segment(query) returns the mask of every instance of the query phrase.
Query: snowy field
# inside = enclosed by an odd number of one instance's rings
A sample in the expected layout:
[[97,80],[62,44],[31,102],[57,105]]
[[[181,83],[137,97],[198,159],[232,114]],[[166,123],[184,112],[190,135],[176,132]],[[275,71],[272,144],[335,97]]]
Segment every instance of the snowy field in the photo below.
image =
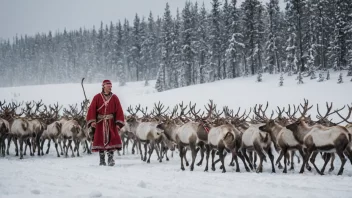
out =
[[[240,161],[241,173],[236,173],[234,167],[226,166],[227,171],[224,175],[219,168],[219,163],[216,171],[204,172],[204,161],[201,167],[195,166],[195,171],[191,172],[187,166],[185,171],[180,171],[180,161],[177,151],[169,161],[158,162],[154,153],[149,164],[141,161],[139,154],[115,155],[116,166],[112,167],[102,167],[98,166],[99,161],[96,153],[73,158],[56,157],[53,145],[49,154],[44,156],[25,156],[23,160],[14,156],[14,145],[10,150],[10,155],[0,159],[0,198],[5,197],[200,197],[204,198],[227,197],[256,197],[260,198],[285,197],[307,197],[311,198],[334,197],[352,197],[352,167],[350,161],[346,163],[343,176],[336,176],[341,161],[336,157],[334,171],[330,173],[326,170],[324,176],[317,175],[315,171],[298,174],[299,167],[295,158],[295,170],[283,175],[282,170],[276,169],[276,173],[272,175],[270,161],[264,164],[263,173],[246,172]],[[117,82],[113,84],[113,92],[119,96],[125,110],[130,105],[140,104],[151,108],[154,102],[160,101],[170,107],[181,102],[196,102],[199,109],[212,98],[219,108],[225,105],[235,109],[240,108],[248,110],[256,104],[263,104],[269,102],[268,112],[276,107],[302,103],[304,98],[308,99],[310,104],[314,104],[314,108],[309,112],[312,116],[316,116],[316,104],[319,104],[321,112],[325,112],[325,102],[333,102],[333,109],[340,108],[344,105],[352,103],[352,83],[349,78],[344,77],[344,84],[337,84],[338,73],[332,73],[330,81],[320,82],[304,78],[305,85],[297,85],[296,76],[289,77],[285,75],[284,86],[279,88],[279,75],[263,74],[263,82],[257,84],[256,77],[240,78],[193,86],[157,93],[152,86],[144,87],[144,82],[130,82],[124,87],[119,87]],[[52,104],[58,102],[63,105],[72,104],[81,102],[84,98],[80,83],[71,84],[32,86],[5,88],[0,88],[0,99],[21,101],[36,100],[42,99],[44,104]],[[85,84],[87,96],[91,99],[101,88],[100,84]],[[318,158],[318,167],[322,166],[322,160]],[[226,157],[225,164],[229,164],[230,158]],[[191,159],[189,151],[187,159]],[[155,81],[149,83],[154,86]],[[347,111],[341,113],[346,116]],[[198,155],[196,162],[200,159]]]

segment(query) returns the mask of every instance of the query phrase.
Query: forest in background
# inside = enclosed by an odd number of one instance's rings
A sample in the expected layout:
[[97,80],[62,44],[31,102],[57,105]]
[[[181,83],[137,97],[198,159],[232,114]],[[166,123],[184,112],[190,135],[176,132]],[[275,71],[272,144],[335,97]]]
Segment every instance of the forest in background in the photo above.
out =
[[72,83],[80,82],[81,78],[85,77],[89,83],[101,82],[102,78],[118,81],[121,87],[128,81],[141,81],[156,80],[155,88],[159,91],[230,78],[267,73],[287,73],[287,75],[300,74],[307,76],[312,76],[330,69],[339,70],[349,70],[348,75],[352,76],[352,0],[285,0],[286,5],[285,10],[279,10],[279,0],[271,0],[265,4],[257,0],[246,0],[239,6],[236,0],[212,0],[211,10],[206,10],[204,4],[187,2],[183,8],[178,10],[175,16],[171,16],[170,7],[166,4],[163,16],[154,16],[152,12],[148,17],[136,15],[133,21],[124,20],[101,25],[91,29],[79,28],[73,31],[53,32],[31,36],[23,35],[15,36],[13,40],[0,40],[0,87],[28,85]]

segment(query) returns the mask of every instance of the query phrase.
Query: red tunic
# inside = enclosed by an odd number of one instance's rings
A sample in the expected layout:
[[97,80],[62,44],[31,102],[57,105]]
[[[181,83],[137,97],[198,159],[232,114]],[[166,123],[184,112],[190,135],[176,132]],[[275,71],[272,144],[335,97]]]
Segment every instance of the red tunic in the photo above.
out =
[[100,94],[95,95],[92,101],[88,110],[86,119],[88,127],[92,122],[96,122],[96,126],[95,130],[93,143],[92,147],[92,151],[95,152],[103,150],[120,150],[122,147],[122,142],[118,132],[118,125],[121,129],[124,125],[124,116],[122,107],[118,98],[115,94],[105,97],[102,93],[98,93]]

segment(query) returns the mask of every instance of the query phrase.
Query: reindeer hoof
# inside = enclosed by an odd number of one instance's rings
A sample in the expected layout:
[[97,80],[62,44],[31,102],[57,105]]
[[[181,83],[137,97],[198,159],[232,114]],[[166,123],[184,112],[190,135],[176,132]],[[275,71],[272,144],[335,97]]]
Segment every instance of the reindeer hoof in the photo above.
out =
[[279,169],[283,169],[283,167],[280,163],[278,167]]
[[224,169],[223,168],[222,173],[226,173],[226,170]]
[[285,169],[284,168],[283,173],[287,173],[287,169]]
[[60,157],[59,153],[57,156],[58,157]]
[[162,161],[160,158],[159,162],[161,163]]
[[210,168],[213,170],[211,171],[215,171],[216,170],[215,167]]
[[186,169],[183,167],[181,167],[181,170],[184,171]]
[[150,163],[150,160],[148,158],[147,163]]
[[207,166],[204,170],[204,172],[208,172],[208,168]]
[[272,173],[276,173],[275,169],[272,169]]
[[186,162],[186,166],[189,166],[189,164],[190,163]]
[[240,169],[236,169],[236,172],[240,172]]
[[313,169],[309,166],[307,167],[306,167],[308,171],[311,171]]
[[201,166],[203,164],[200,162],[196,164],[198,165],[196,166]]
[[250,170],[247,166],[245,169],[246,169],[246,172],[250,172]]
[[234,166],[236,165],[232,162],[228,165],[230,166]]
[[329,170],[329,172],[332,172],[334,169],[334,167],[331,167]]
[[190,171],[193,171],[194,169],[194,167],[190,167]]
[[292,167],[289,169],[290,171],[294,170],[294,167]]
[[169,158],[166,158],[166,161],[169,161]]
[[342,175],[343,173],[344,168],[342,168],[338,173],[337,175]]
[[218,168],[223,169],[223,165],[222,165]]

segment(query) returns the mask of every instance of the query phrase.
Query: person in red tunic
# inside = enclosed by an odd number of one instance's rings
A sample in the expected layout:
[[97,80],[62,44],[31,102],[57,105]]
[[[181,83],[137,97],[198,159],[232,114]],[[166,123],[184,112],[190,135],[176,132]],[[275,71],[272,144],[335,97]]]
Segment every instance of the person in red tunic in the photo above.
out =
[[124,117],[123,110],[120,103],[119,99],[116,95],[111,92],[112,87],[112,83],[108,80],[104,80],[102,84],[102,92],[95,95],[89,107],[86,118],[88,127],[92,127],[96,129],[95,130],[92,147],[92,152],[99,152],[100,160],[100,165],[106,165],[105,158],[105,152],[107,152],[109,166],[114,166],[115,164],[113,157],[114,150],[121,150],[122,146],[122,142],[118,132],[124,125]]

